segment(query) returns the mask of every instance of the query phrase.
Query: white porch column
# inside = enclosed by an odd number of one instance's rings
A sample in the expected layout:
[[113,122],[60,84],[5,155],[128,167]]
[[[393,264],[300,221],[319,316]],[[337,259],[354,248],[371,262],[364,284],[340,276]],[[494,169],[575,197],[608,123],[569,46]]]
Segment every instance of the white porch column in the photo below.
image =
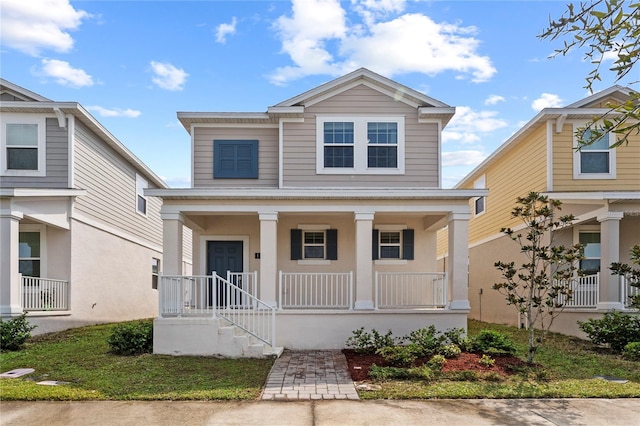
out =
[[619,262],[620,258],[619,255],[620,221],[623,217],[623,212],[608,212],[597,217],[601,225],[601,230],[600,234],[601,242],[601,253],[599,291],[599,301],[597,305],[597,309],[607,310],[618,309],[616,310],[624,309],[624,301],[621,300],[621,293],[619,276],[611,274],[609,267],[612,262]]
[[23,217],[21,213],[2,208],[0,212],[0,255],[0,316],[16,316],[22,313],[21,300],[21,282],[19,272],[19,222]]
[[356,252],[356,271],[355,294],[355,300],[354,309],[361,310],[374,309],[374,285],[373,281],[372,236],[374,213],[370,212],[355,212],[356,236],[355,246]]
[[277,232],[278,212],[259,212],[260,228],[260,271],[259,275],[260,299],[264,302],[272,306],[277,306],[277,284],[278,280],[277,265],[278,248],[277,239]]
[[450,286],[451,296],[450,309],[455,310],[470,310],[470,303],[468,297],[468,265],[469,261],[468,238],[468,222],[471,215],[467,213],[453,213],[448,216],[448,254],[449,260],[447,270]]
[[162,273],[165,275],[182,275],[183,271],[182,267],[183,261],[183,232],[184,218],[182,214],[178,213],[165,214],[161,214],[163,222],[163,258]]

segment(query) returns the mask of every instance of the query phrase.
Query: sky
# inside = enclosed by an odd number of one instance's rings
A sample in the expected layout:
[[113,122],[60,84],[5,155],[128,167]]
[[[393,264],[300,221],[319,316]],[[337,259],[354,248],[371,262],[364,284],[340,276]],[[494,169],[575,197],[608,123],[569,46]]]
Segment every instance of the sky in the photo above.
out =
[[[137,1],[1,0],[0,5],[0,75],[7,80],[53,100],[79,102],[119,140],[172,187],[190,187],[190,136],[177,120],[176,112],[265,112],[269,107],[363,66],[456,108],[456,114],[443,132],[442,158],[443,188],[451,188],[543,108],[565,106],[588,96],[584,79],[593,67],[578,50],[550,59],[562,42],[539,39],[550,18],[559,18],[566,8],[566,1],[470,1],[384,0]],[[618,82],[605,64],[601,81],[593,86],[597,92],[614,84],[629,85],[640,78],[637,72]]]

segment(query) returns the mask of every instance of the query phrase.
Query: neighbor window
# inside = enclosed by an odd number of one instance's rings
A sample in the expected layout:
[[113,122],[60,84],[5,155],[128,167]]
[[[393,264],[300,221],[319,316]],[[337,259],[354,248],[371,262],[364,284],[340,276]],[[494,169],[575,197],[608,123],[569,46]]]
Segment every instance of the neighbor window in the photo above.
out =
[[322,174],[404,174],[404,117],[346,117],[318,116],[316,120],[317,132],[317,153],[316,172]]
[[583,247],[583,252],[584,258],[580,262],[580,270],[586,275],[593,275],[600,272],[601,250],[600,232],[579,232],[579,242]]
[[[483,196],[481,197],[476,197],[474,200],[474,215],[477,216],[484,213],[486,207],[485,204],[485,198],[487,198]],[[483,175],[474,181],[474,189],[484,189],[486,186],[486,182],[485,175]]]
[[258,140],[214,140],[214,160],[213,175],[215,179],[235,179],[239,178],[254,179],[258,178]]
[[30,232],[19,232],[19,271],[23,276],[36,277],[41,277],[41,247],[40,232]]
[[158,288],[158,278],[160,271],[160,259],[156,258],[152,258],[152,286],[153,290]]
[[3,175],[22,176],[45,176],[45,118],[35,118],[7,113],[2,116],[2,145],[3,159],[1,167]]
[[[574,178],[581,179],[608,179],[615,178],[616,172],[615,168],[616,150],[608,147],[615,142],[615,134],[609,133],[596,140],[590,145],[584,146],[574,152]],[[583,139],[588,140],[591,134],[591,130],[586,129],[583,134]],[[576,138],[574,146],[578,146],[577,136]]]
[[148,183],[144,178],[139,175],[136,175],[136,209],[138,213],[145,215],[147,214],[147,199],[144,193],[144,189],[148,187]]

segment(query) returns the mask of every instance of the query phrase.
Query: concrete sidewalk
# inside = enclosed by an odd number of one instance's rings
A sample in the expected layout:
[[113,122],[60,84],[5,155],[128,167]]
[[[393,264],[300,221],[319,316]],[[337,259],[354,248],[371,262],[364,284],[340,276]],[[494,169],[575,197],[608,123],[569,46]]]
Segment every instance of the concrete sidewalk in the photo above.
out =
[[353,401],[348,400],[279,402],[274,401],[220,402],[173,402],[169,401],[133,402],[104,401],[96,402],[0,402],[0,424],[4,426],[14,425],[29,426],[93,425],[102,426],[134,425],[139,426],[154,425],[244,425],[424,425],[428,424],[465,425],[574,425],[640,426],[640,399],[528,399],[524,400],[452,400],[400,401],[393,400]]

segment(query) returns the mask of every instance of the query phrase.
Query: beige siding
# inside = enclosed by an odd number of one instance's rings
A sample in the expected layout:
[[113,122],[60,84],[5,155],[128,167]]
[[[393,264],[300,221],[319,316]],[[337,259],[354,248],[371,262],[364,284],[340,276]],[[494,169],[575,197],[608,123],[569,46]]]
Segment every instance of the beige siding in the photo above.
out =
[[22,188],[68,188],[68,127],[59,128],[57,118],[46,118],[46,176],[39,177],[19,176],[2,176],[2,187],[9,188],[21,187]]
[[[304,123],[284,123],[283,186],[299,187],[322,186],[360,186],[379,187],[383,186],[422,187],[439,187],[438,140],[438,125],[434,123],[418,123],[417,109],[407,105],[372,89],[361,85],[306,108],[305,112]],[[334,175],[316,174],[316,116],[321,114],[366,115],[401,115],[405,117],[405,175],[348,174]]]
[[142,215],[136,212],[136,169],[114,150],[106,145],[81,123],[76,123],[75,154],[75,184],[76,188],[88,190],[86,196],[78,197],[75,206],[76,210],[84,215],[142,239],[158,245],[162,245],[162,223],[159,216],[161,204],[160,198],[147,197],[147,216]]
[[[470,244],[500,234],[501,227],[514,227],[520,225],[517,219],[512,218],[510,213],[515,205],[517,197],[521,197],[532,191],[542,192],[546,190],[546,128],[542,124],[524,140],[485,170],[485,185],[490,190],[485,205],[485,212],[481,215],[472,217],[470,222],[469,237]],[[474,180],[480,177],[481,173],[469,181],[467,188],[472,188]]]
[[573,124],[565,124],[561,133],[554,133],[553,138],[553,191],[636,191],[640,190],[640,136],[636,135],[632,136],[628,145],[622,145],[616,149],[616,179],[573,179],[573,168],[574,154],[573,147]]
[[[193,187],[222,187],[257,186],[278,187],[278,128],[235,128],[213,127],[201,127],[195,129],[194,163],[193,167],[194,173]],[[258,140],[259,179],[213,179],[213,143],[214,139],[241,139]]]

